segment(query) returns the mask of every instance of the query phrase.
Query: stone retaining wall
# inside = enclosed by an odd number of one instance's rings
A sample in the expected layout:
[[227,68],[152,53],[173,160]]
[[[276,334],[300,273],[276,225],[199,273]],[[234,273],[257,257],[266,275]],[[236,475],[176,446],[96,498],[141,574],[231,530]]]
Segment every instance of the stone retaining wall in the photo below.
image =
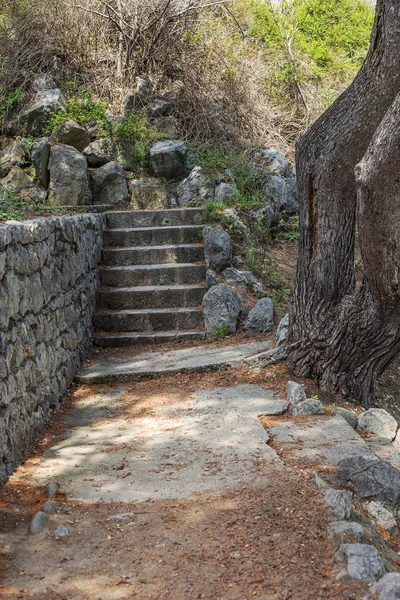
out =
[[104,215],[85,214],[68,217],[57,217],[0,225],[0,480],[5,480],[12,472],[33,437],[49,419],[72,380],[83,356],[91,344],[92,322],[97,284],[97,265],[100,258],[104,225]]

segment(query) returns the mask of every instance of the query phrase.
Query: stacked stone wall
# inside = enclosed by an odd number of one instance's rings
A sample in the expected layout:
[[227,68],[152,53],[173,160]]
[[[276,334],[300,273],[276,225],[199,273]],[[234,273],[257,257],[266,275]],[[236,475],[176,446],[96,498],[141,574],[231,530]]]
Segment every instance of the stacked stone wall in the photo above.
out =
[[92,338],[92,319],[98,282],[97,267],[100,258],[104,225],[104,215],[85,214],[67,217],[57,217],[0,225],[0,479],[5,480],[11,474],[31,440],[50,418],[72,381],[82,359],[90,346]]

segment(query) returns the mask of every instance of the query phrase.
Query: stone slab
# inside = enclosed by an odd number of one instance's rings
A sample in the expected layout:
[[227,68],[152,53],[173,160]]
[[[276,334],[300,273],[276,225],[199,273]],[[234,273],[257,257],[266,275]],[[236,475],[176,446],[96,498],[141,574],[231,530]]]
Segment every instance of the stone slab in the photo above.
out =
[[152,353],[144,354],[129,360],[121,360],[112,364],[106,364],[99,362],[88,368],[83,370],[76,376],[76,380],[83,383],[99,383],[139,381],[145,379],[151,379],[163,376],[186,372],[201,372],[217,370],[236,366],[245,358],[271,348],[272,343],[269,339],[265,341],[221,347],[198,346],[193,348],[160,353]]
[[138,502],[152,500],[190,497],[194,493],[210,490],[214,492],[255,483],[261,478],[268,477],[268,465],[275,470],[282,465],[274,450],[268,446],[268,436],[257,416],[272,410],[279,401],[272,391],[257,385],[242,384],[237,386],[194,392],[187,401],[155,407],[150,415],[129,419],[129,413],[121,403],[124,392],[123,386],[106,388],[79,401],[74,407],[68,418],[70,429],[64,439],[50,448],[34,474],[36,484],[44,486],[49,479],[56,480],[60,486],[59,492],[67,494],[68,500],[88,502]]

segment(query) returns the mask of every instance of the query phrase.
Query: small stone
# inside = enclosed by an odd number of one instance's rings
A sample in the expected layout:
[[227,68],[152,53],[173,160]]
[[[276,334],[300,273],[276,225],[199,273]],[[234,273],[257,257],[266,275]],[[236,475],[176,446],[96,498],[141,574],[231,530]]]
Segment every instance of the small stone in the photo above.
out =
[[372,586],[371,591],[376,594],[379,594],[379,600],[400,600],[400,573],[392,572],[385,575],[376,583]]
[[362,525],[356,522],[342,521],[336,521],[329,524],[328,529],[328,537],[335,540],[340,541],[342,544],[344,538],[347,541],[350,537],[354,542],[359,543],[360,542],[364,533],[364,529]]
[[362,544],[356,543],[358,544],[345,544],[341,546],[340,552],[347,557],[347,568],[349,576],[359,580],[374,582],[379,580],[385,573],[385,569],[381,558],[376,548],[370,545]]
[[49,498],[53,497],[56,495],[58,488],[58,487],[57,483],[53,482],[49,482],[46,487],[46,496]]
[[352,506],[352,493],[348,491],[342,490],[338,490],[333,488],[329,488],[323,491],[323,496],[325,504],[331,508],[335,513],[338,518],[342,520],[350,518],[351,514]]
[[218,277],[217,273],[213,270],[211,269],[207,269],[206,274],[206,282],[209,289],[214,286],[217,285],[218,281]]
[[386,410],[377,408],[372,408],[359,415],[358,420],[357,429],[374,433],[377,437],[385,438],[391,441],[395,438],[398,427],[397,421]]
[[114,515],[112,515],[105,520],[107,521],[114,521],[125,520],[129,518],[134,517],[135,513],[131,512],[124,512],[126,513],[121,513]]
[[353,412],[344,408],[340,407],[336,407],[332,412],[332,414],[341,416],[353,429],[356,429],[358,419],[357,415]]
[[293,405],[290,407],[289,411],[293,416],[312,415],[324,414],[323,406],[321,402],[317,400],[308,399]]
[[49,515],[54,513],[56,510],[57,506],[57,502],[53,501],[47,501],[43,504],[42,511],[45,513]]
[[302,386],[298,382],[289,381],[287,387],[286,393],[289,401],[294,404],[297,404],[303,401],[307,398],[306,394]]
[[47,527],[49,520],[49,516],[45,512],[39,511],[33,517],[30,524],[29,529],[30,534],[36,534],[40,533]]
[[61,525],[54,531],[54,535],[57,537],[67,537],[70,533],[69,528],[65,525]]
[[393,515],[389,510],[384,507],[382,503],[374,501],[371,501],[364,504],[364,507],[367,511],[381,528],[392,533],[396,533],[398,530],[397,523]]

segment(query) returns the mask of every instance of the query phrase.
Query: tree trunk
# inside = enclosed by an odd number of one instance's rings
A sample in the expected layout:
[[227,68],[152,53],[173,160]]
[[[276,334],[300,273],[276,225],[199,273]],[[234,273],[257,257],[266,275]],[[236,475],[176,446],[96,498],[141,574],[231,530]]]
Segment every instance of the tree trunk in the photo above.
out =
[[[398,323],[392,299],[398,296],[391,279],[396,274],[396,237],[394,213],[400,200],[395,180],[397,148],[400,138],[395,121],[400,87],[400,16],[397,0],[378,0],[369,53],[362,68],[353,83],[299,141],[297,149],[297,169],[300,200],[300,234],[299,257],[296,286],[291,311],[289,365],[298,376],[315,378],[324,389],[370,404],[375,380],[400,349]],[[357,184],[358,186],[360,243],[365,270],[365,280],[360,290],[355,290],[354,260]],[[354,174],[357,165],[358,182]],[[387,212],[381,214],[383,204]]]

